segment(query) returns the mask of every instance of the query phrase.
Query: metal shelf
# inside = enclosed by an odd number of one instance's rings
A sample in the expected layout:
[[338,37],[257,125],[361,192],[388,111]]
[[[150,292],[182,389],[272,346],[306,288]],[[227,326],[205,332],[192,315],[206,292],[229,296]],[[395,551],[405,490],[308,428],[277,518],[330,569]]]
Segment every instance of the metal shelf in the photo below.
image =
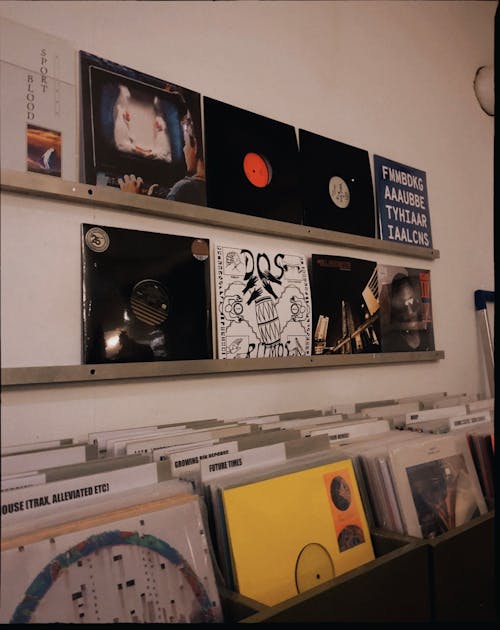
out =
[[111,380],[222,374],[232,374],[242,372],[260,372],[268,370],[302,369],[328,367],[347,367],[430,361],[436,361],[444,358],[444,351],[406,352],[339,355],[325,355],[298,357],[243,359],[225,360],[227,359],[205,360],[170,361],[134,363],[53,366],[1,368],[2,387],[9,387],[27,385],[40,385],[58,383],[84,383]]
[[440,256],[439,250],[322,229],[256,217],[243,214],[178,202],[165,200],[132,193],[127,193],[111,187],[90,185],[67,181],[41,174],[1,170],[0,188],[5,191],[26,195],[116,209],[129,212],[147,214],[213,226],[319,243],[323,243],[425,259],[434,259]]
[[[3,191],[24,195],[116,209],[232,229],[319,243],[325,243],[420,258],[432,259],[439,257],[439,250],[419,247],[266,219],[215,209],[124,192],[111,187],[95,186],[58,179],[41,174],[2,170],[1,174],[0,187]],[[361,366],[428,361],[435,361],[444,358],[444,351],[429,352],[408,352],[249,359],[226,360],[165,361],[138,363],[25,367],[1,368],[2,387],[62,383],[83,383],[124,379],[175,377],[275,370]]]

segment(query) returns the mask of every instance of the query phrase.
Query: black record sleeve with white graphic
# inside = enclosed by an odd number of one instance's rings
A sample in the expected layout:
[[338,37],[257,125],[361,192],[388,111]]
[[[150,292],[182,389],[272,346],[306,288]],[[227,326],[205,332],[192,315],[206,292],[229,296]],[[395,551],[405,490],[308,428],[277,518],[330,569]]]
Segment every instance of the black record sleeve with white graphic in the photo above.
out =
[[295,127],[204,96],[205,143],[206,157],[207,201],[209,207],[293,223],[302,223],[302,209],[298,184],[298,150]]
[[376,237],[376,220],[372,176],[368,152],[362,149],[300,129],[299,128],[301,198],[304,208],[304,223],[310,226],[369,237]]
[[311,286],[313,309],[314,354],[337,354],[370,353],[381,351],[380,334],[377,264],[371,261],[337,256],[312,254]]
[[82,224],[83,336],[83,363],[96,363],[197,359],[212,358],[210,306],[209,242],[204,239],[86,224]]

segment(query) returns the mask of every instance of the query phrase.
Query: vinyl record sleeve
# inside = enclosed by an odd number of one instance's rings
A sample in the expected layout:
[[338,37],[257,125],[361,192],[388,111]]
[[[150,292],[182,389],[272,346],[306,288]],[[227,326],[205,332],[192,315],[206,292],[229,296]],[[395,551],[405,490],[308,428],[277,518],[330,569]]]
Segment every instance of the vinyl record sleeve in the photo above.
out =
[[383,352],[392,352],[435,351],[430,271],[426,270],[386,265],[378,265],[381,340]]
[[342,460],[256,482],[222,490],[224,509],[235,578],[239,593],[272,606],[312,587],[372,560],[374,556],[369,532],[351,461]]
[[2,168],[25,172],[36,172],[73,181],[78,180],[76,69],[76,53],[69,41],[39,31],[2,17],[0,21],[0,117],[1,143],[0,160]]
[[412,412],[412,411],[407,412],[405,416],[405,425],[410,425],[419,422],[432,421],[438,419],[448,419],[453,417],[465,415],[467,412],[466,406],[460,404],[447,407],[443,407],[417,410]]
[[2,574],[11,576],[1,581],[2,605],[0,615],[1,623],[63,623],[222,622],[222,613],[204,525],[197,497],[180,495],[83,519],[66,528],[60,526],[49,528],[19,544],[10,546],[2,540]]
[[251,428],[238,425],[228,425],[217,428],[213,428],[209,430],[195,430],[190,432],[174,434],[166,434],[160,437],[154,438],[147,438],[136,440],[132,440],[127,443],[126,450],[127,454],[148,452],[152,452],[176,445],[186,445],[195,444],[204,440],[243,435],[251,433]]
[[292,126],[204,96],[204,113],[207,179],[207,199],[209,207],[293,223],[302,223],[302,209],[299,196],[298,179],[298,150],[295,130]]
[[378,155],[374,155],[374,171],[380,232],[380,238],[384,240],[400,242],[423,247],[432,247],[432,240],[427,189],[426,172],[388,159]]
[[380,336],[377,267],[375,262],[339,256],[312,254],[311,285],[313,308],[314,342],[314,354],[338,354],[371,353],[380,351]]
[[143,184],[137,192],[198,205],[206,205],[206,196],[201,119],[201,102],[199,93],[80,50],[84,181],[91,184],[101,184],[119,187],[119,179],[131,175],[142,178]]
[[141,361],[200,359],[211,358],[209,242],[203,239],[87,224],[82,224],[83,328],[83,363],[133,362]]
[[56,448],[2,456],[1,461],[1,465],[2,475],[8,474],[19,473],[26,471],[39,471],[56,465],[60,466],[84,462],[88,460],[97,458],[97,446],[86,444],[75,444]]
[[299,128],[299,141],[301,196],[304,209],[304,221],[306,225],[347,233],[370,237],[376,237],[376,227],[374,197],[370,163],[367,151]]
[[[396,527],[396,520],[391,524],[390,515],[387,509],[384,490],[380,477],[381,467],[375,465],[376,456],[387,458],[387,446],[411,441],[415,442],[424,438],[419,434],[411,434],[395,430],[390,430],[379,434],[367,435],[360,437],[341,439],[335,447],[346,456],[351,458],[356,470],[362,474],[357,476],[366,512],[369,512],[372,526],[384,529],[391,530],[391,526]],[[396,531],[405,532],[405,523],[400,523],[401,530]]]
[[486,513],[487,509],[470,451],[465,438],[449,434],[431,436],[427,439],[389,450],[389,458],[394,482],[408,534],[422,538],[433,538],[471,520],[476,516]]
[[217,314],[218,358],[224,359],[292,356],[306,356],[311,354],[311,301],[309,279],[304,256],[284,251],[216,245],[216,302]]

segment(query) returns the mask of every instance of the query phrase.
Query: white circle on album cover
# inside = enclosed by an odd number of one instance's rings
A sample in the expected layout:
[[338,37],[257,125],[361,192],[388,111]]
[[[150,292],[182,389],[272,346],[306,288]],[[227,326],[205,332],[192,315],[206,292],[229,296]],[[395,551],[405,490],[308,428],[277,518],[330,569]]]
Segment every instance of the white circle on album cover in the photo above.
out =
[[86,232],[85,237],[85,242],[88,247],[92,250],[99,253],[106,251],[108,249],[110,242],[109,235],[102,228],[96,227],[92,227]]
[[348,208],[350,201],[350,193],[349,188],[345,180],[338,176],[332,176],[329,182],[329,193],[332,200],[337,207],[342,208]]

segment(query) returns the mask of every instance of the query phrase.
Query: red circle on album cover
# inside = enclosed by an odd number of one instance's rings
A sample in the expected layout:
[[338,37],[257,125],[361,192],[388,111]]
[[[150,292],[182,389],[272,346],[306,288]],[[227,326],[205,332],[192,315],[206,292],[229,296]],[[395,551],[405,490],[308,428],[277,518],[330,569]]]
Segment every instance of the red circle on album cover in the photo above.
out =
[[268,160],[259,154],[250,152],[245,155],[243,162],[243,168],[245,175],[251,184],[259,188],[263,188],[270,183],[272,175],[272,169]]

